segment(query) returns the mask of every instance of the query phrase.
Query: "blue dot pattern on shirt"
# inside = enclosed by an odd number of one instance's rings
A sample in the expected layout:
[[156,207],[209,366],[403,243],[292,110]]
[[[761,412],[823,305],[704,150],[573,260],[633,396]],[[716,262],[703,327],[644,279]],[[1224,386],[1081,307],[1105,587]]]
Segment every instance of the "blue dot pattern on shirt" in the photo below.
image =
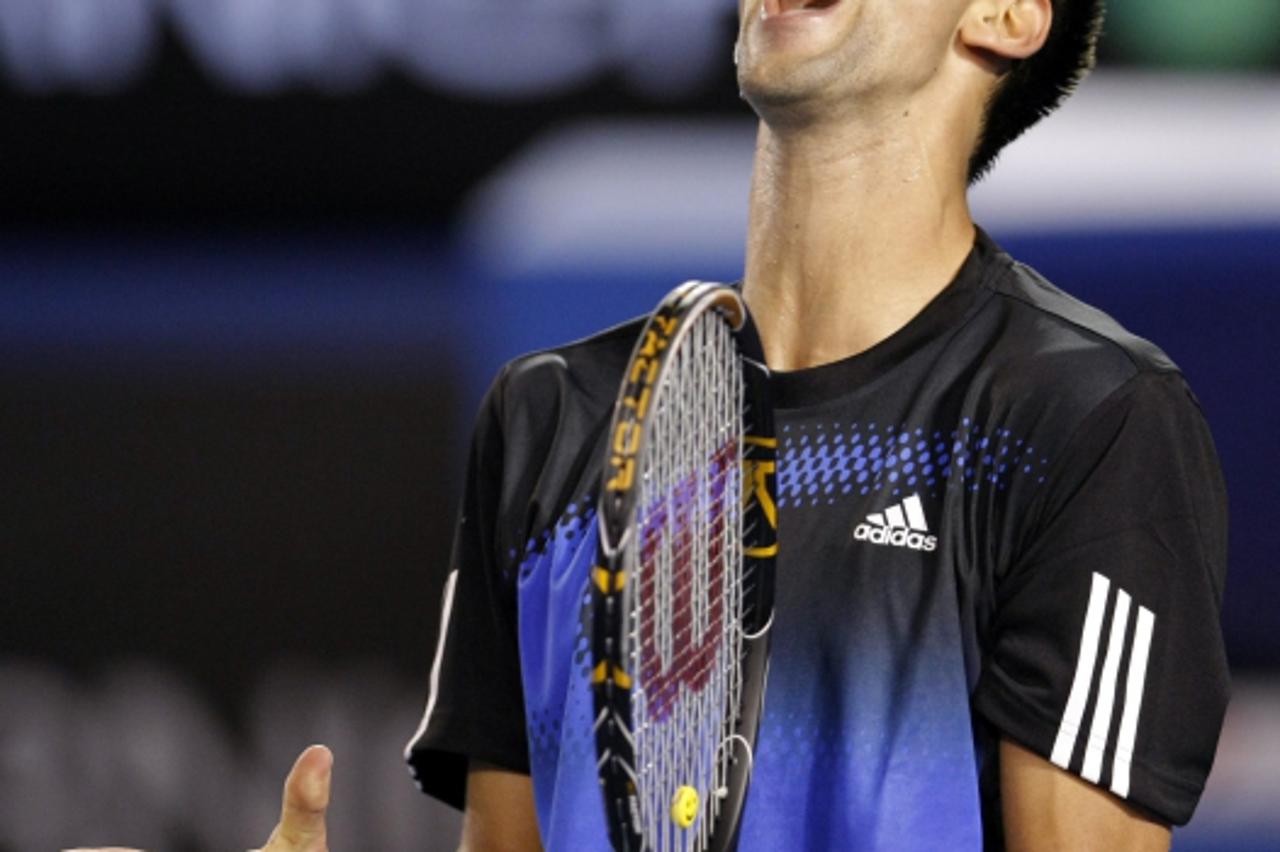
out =
[[781,455],[777,486],[779,507],[833,505],[845,497],[878,494],[901,496],[921,492],[937,498],[944,487],[962,487],[974,491],[986,485],[1003,492],[1013,476],[1034,474],[1041,484],[1049,459],[1037,455],[1035,447],[1006,429],[985,430],[966,417],[953,429],[947,431],[873,422],[783,425],[780,444]]

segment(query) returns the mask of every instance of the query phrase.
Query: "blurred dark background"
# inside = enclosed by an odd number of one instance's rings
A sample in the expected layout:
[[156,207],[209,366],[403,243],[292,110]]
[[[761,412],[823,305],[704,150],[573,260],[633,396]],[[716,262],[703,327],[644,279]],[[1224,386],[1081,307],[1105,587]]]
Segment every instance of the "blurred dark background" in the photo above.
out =
[[[457,817],[418,794],[398,761],[420,712],[470,420],[489,377],[505,359],[636,315],[684,277],[737,277],[753,126],[732,77],[733,3],[705,0],[650,4],[438,0],[0,0],[0,482],[0,552],[11,591],[0,599],[0,851],[115,843],[192,851],[260,844],[273,823],[280,779],[301,746],[325,740],[338,754],[334,849],[452,849]],[[979,220],[1016,255],[1162,345],[1187,371],[1214,428],[1233,495],[1233,558],[1225,615],[1237,695],[1206,801],[1178,849],[1266,849],[1280,833],[1274,766],[1280,757],[1280,663],[1276,453],[1275,322],[1280,313],[1280,5],[1271,0],[1127,0],[1114,6],[1100,72],[1062,113],[1015,145],[974,197]]]

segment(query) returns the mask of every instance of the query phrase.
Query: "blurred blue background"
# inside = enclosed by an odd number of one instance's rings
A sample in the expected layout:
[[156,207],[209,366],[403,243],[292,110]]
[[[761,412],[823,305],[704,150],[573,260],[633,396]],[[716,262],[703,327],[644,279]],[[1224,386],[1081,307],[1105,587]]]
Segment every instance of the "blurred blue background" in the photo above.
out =
[[[504,360],[638,315],[682,279],[738,277],[754,125],[732,82],[733,7],[720,1],[499,4],[464,0],[0,0],[0,532],[8,592],[0,601],[0,851],[115,843],[183,850],[243,848],[262,842],[274,821],[280,778],[302,745],[325,740],[338,752],[332,848],[452,849],[458,817],[415,792],[398,755],[420,714],[443,567],[472,414],[491,375]],[[1213,778],[1195,822],[1175,836],[1179,850],[1274,850],[1280,826],[1280,669],[1277,454],[1276,323],[1280,310],[1280,14],[1273,0],[1221,1],[1129,0],[1115,4],[1099,72],[1063,111],[1014,145],[973,197],[978,220],[1016,256],[1162,346],[1185,368],[1213,427],[1232,494],[1232,565],[1223,615],[1237,687]]]

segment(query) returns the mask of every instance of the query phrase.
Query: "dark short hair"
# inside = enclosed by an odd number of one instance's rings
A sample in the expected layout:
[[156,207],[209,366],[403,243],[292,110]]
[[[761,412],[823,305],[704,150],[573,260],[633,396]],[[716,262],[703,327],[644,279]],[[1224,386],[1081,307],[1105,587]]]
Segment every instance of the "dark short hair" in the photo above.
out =
[[1105,0],[1053,0],[1053,22],[1045,44],[1037,53],[1026,59],[1017,61],[998,84],[988,104],[980,139],[969,165],[969,180],[972,184],[988,172],[1002,149],[1059,106],[1096,64],[1096,46],[1102,27]]

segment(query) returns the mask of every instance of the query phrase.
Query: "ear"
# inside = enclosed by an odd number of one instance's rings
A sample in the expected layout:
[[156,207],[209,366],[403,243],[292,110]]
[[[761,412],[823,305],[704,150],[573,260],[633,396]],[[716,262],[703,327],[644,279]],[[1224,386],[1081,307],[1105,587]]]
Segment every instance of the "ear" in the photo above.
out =
[[969,7],[962,22],[959,34],[961,41],[966,47],[1006,62],[1028,58],[1041,49],[1048,37],[1053,19],[1053,0],[976,0]]

